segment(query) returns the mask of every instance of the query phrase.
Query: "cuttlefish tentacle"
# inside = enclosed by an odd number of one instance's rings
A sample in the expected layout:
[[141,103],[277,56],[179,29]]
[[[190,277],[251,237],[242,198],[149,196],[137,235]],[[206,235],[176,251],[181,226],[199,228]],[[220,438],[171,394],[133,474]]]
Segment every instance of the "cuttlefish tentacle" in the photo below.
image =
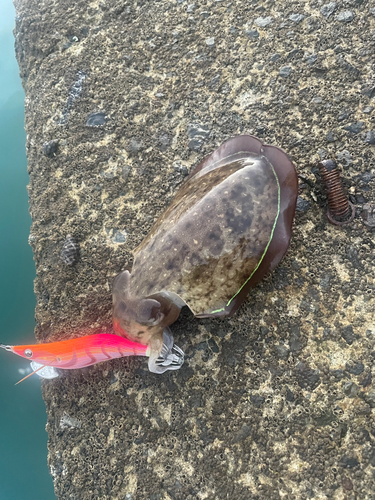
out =
[[130,284],[131,276],[129,271],[124,271],[115,278],[113,286],[114,315],[114,328],[117,334],[149,346],[150,354],[148,365],[151,372],[161,374],[168,370],[175,370],[181,367],[184,361],[184,353],[178,346],[174,345],[174,340],[170,329],[166,326],[172,323],[179,317],[180,307],[172,302],[163,293],[152,297],[142,298],[132,297],[130,291]]

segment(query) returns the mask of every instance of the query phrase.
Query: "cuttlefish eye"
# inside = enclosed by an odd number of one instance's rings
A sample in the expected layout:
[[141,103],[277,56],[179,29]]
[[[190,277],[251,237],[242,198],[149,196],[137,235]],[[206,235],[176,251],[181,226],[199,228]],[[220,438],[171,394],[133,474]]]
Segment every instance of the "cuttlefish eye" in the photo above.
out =
[[24,352],[25,356],[29,358],[33,356],[33,352],[30,349],[26,349]]

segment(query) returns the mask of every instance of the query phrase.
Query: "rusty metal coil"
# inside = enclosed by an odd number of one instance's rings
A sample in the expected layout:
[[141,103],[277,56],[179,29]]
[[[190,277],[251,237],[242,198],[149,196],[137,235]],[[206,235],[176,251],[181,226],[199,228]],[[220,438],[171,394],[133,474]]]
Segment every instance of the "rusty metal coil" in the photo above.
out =
[[349,201],[344,191],[339,171],[336,164],[333,160],[324,160],[318,164],[318,166],[322,181],[327,195],[328,205],[327,216],[331,223],[338,225],[347,224],[353,220],[355,213],[355,208]]

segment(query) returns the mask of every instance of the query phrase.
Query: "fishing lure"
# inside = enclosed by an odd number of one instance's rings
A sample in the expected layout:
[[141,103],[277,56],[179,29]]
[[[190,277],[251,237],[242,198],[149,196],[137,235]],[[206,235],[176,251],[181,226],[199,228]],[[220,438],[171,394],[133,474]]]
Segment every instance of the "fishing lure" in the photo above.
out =
[[[61,369],[78,369],[111,359],[129,356],[150,356],[150,350],[148,346],[116,335],[103,333],[104,334],[95,334],[73,339],[49,343],[40,344],[15,346],[0,344],[0,347],[15,354],[32,361],[33,365],[38,368],[34,371],[21,380],[22,381],[45,367],[53,367]],[[173,365],[173,360],[168,358],[168,353],[163,352],[163,357],[159,362],[165,362],[165,355],[169,365]],[[53,378],[54,375],[45,378]]]
[[[113,289],[113,316],[115,333],[150,346],[149,370],[159,374],[183,363],[182,351],[173,344],[173,338],[169,326],[178,318],[181,308],[187,305],[197,318],[232,315],[244,301],[249,291],[253,287],[280,262],[289,245],[298,192],[298,182],[295,167],[287,155],[279,148],[263,144],[257,137],[244,135],[228,140],[198,165],[143,241],[135,250],[132,271],[123,271],[115,279]],[[169,368],[167,359],[161,362],[164,352],[173,362]]]

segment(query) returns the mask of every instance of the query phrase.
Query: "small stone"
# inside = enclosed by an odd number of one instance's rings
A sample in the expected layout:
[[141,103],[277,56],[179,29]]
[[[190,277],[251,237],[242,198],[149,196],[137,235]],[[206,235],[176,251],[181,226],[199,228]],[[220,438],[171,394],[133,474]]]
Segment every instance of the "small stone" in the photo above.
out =
[[316,104],[321,104],[322,102],[322,98],[318,96],[316,98],[315,96],[312,100],[313,103]]
[[345,455],[344,455],[341,460],[341,463],[343,467],[348,468],[352,468],[358,466],[359,464],[357,457],[353,456],[354,457],[349,457]]
[[296,210],[299,212],[305,212],[309,210],[311,206],[310,202],[306,200],[300,196],[299,195],[297,199]]
[[320,383],[320,377],[319,370],[314,369],[310,368],[307,364],[303,362],[299,362],[296,367],[295,376],[296,374],[297,381],[301,388],[309,388],[313,391]]
[[337,160],[341,163],[343,167],[348,167],[353,164],[352,157],[349,151],[345,150],[344,150],[336,154],[337,158]]
[[189,4],[186,11],[188,13],[192,13],[195,9],[195,4],[193,3],[194,4]]
[[257,407],[259,407],[264,403],[265,399],[265,398],[259,395],[250,395],[250,401]]
[[106,121],[106,117],[105,113],[99,112],[95,113],[91,113],[88,117],[86,122],[86,126],[89,127],[98,127],[104,125]]
[[342,121],[348,119],[351,113],[351,111],[347,109],[342,109],[339,114],[338,119],[338,121]]
[[372,382],[372,375],[370,371],[362,380],[360,383],[361,386],[365,388],[366,387],[370,386]]
[[280,58],[280,54],[276,53],[272,55],[271,56],[270,58],[271,62],[275,62]]
[[59,140],[51,140],[51,141],[43,143],[42,153],[46,156],[50,157],[55,156],[56,153],[58,149]]
[[161,133],[158,139],[158,141],[160,144],[160,150],[162,151],[166,151],[166,150],[169,146],[171,143],[171,139],[168,133],[164,132],[165,133]]
[[[320,285],[322,289],[326,291],[330,288],[330,284],[332,277],[330,274],[326,273],[325,273],[321,279],[320,281]],[[326,327],[323,331],[323,336],[326,337],[330,336],[332,332],[331,333],[331,329],[327,328]]]
[[362,373],[364,371],[364,367],[363,363],[359,362],[353,364],[349,363],[346,364],[346,370],[350,373],[354,375],[358,375]]
[[259,32],[256,30],[245,30],[245,34],[249,37],[247,38],[254,40],[259,38]]
[[287,54],[287,59],[289,60],[293,59],[297,56],[300,56],[301,54],[301,50],[299,48],[295,48]]
[[286,397],[285,399],[290,402],[293,402],[295,399],[293,392],[287,387],[286,388]]
[[347,397],[352,398],[356,397],[359,391],[359,386],[353,382],[351,381],[349,381],[345,383],[343,387],[343,391]]
[[375,408],[375,391],[371,391],[367,393],[364,393],[363,398],[366,403],[372,408]]
[[357,203],[360,204],[365,204],[367,201],[363,195],[361,194],[357,194],[356,197]]
[[174,167],[175,171],[183,175],[184,176],[188,175],[188,168],[184,165],[182,165],[179,161],[175,161],[173,164],[173,169]]
[[280,344],[275,346],[276,355],[280,358],[285,360],[286,359],[288,358],[289,353],[289,349],[285,346]]
[[187,144],[187,145],[190,150],[197,151],[200,149],[203,144],[203,141],[200,139],[191,139]]
[[202,144],[205,139],[209,136],[210,131],[208,126],[195,123],[188,124],[187,131],[187,132],[189,139],[195,140],[198,141]]
[[361,93],[366,96],[370,98],[373,98],[375,95],[375,86],[374,82],[372,82],[364,85],[361,89]]
[[114,233],[113,238],[113,242],[116,243],[125,243],[127,238],[127,233],[124,229],[123,231],[118,230]]
[[359,176],[362,182],[367,183],[371,182],[371,180],[375,178],[375,174],[372,173],[368,171],[365,172]]
[[326,158],[327,158],[327,150],[323,149],[319,149],[317,153],[318,153],[320,159],[322,160]]
[[343,375],[343,370],[339,369],[335,369],[337,370],[332,370],[332,374],[336,379],[341,380],[343,378],[344,374]]
[[279,75],[284,78],[289,77],[292,72],[292,68],[289,66],[283,66],[279,71]]
[[354,16],[353,12],[349,11],[342,11],[336,16],[336,20],[340,22],[345,22],[347,23],[353,21],[354,17]]
[[369,203],[365,203],[367,204],[364,204],[363,209],[361,214],[363,221],[366,226],[370,228],[374,228],[375,226],[375,205]]
[[369,131],[368,131],[364,140],[364,142],[371,145],[375,145],[375,131],[371,130]]
[[215,41],[214,37],[209,37],[211,38],[207,38],[206,41],[205,40],[207,46],[212,47],[215,45]]
[[336,2],[331,2],[321,7],[320,11],[323,16],[327,18],[334,13],[337,7],[337,6]]
[[327,142],[330,142],[331,143],[335,141],[335,139],[334,135],[332,131],[329,131],[326,137]]
[[79,245],[75,238],[68,234],[64,243],[60,254],[61,258],[66,265],[73,265],[78,260],[79,256]]
[[311,54],[313,55],[310,55],[306,57],[306,62],[307,60],[308,64],[312,65],[316,62],[317,58],[317,55],[315,54]]
[[368,114],[370,114],[374,109],[375,108],[371,106],[367,106],[363,109],[363,113]]
[[359,133],[363,127],[364,123],[362,122],[358,122],[354,123],[349,124],[351,125],[345,126],[342,128],[345,130],[346,130],[355,135]]
[[265,27],[273,22],[273,18],[269,16],[267,17],[260,17],[256,18],[254,22],[257,26],[261,27]]
[[341,330],[341,335],[343,339],[347,342],[347,344],[351,345],[354,341],[356,338],[353,329],[351,325],[348,325]]
[[220,352],[220,348],[219,347],[213,338],[212,338],[208,340],[207,344],[209,348],[210,348],[213,353],[218,353]]
[[293,22],[297,24],[301,22],[306,16],[301,14],[295,13],[296,14],[291,14],[289,17],[289,19]]

